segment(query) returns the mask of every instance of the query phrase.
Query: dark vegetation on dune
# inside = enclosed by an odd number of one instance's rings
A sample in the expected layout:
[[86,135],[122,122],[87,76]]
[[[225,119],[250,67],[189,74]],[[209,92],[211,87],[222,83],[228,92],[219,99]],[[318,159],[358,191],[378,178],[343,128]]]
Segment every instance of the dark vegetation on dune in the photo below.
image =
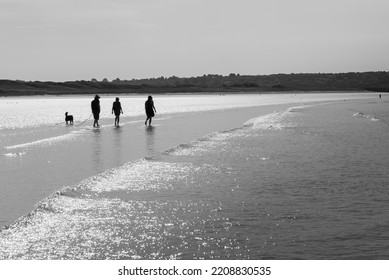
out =
[[382,72],[375,72],[325,73],[314,73],[258,75],[247,75],[231,74],[226,76],[211,74],[197,77],[183,78],[173,76],[168,78],[164,77],[144,79],[139,79],[125,80],[115,79],[111,81],[104,79],[100,81],[93,79],[89,81],[84,80],[63,82],[41,81],[0,80],[0,96],[35,95],[79,94],[116,93],[195,93],[218,92],[272,92],[295,91],[366,91],[389,92],[389,72]]

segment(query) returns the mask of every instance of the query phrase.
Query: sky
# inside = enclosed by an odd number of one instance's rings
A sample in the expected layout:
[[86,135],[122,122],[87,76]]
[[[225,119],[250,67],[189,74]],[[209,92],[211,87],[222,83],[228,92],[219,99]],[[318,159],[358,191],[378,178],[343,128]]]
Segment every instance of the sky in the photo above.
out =
[[53,81],[119,79],[135,79],[159,77],[191,77],[213,74],[227,75],[234,73],[244,75],[262,75],[282,73],[331,73],[377,71],[389,71],[389,0],[165,0],[0,0],[0,79]]

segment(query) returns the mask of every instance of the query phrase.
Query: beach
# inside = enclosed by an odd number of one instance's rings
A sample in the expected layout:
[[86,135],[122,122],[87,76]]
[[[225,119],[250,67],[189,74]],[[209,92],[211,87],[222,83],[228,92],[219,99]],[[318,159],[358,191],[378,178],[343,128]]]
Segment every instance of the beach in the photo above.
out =
[[[0,259],[367,259],[388,258],[387,229],[389,225],[385,218],[389,212],[387,195],[389,156],[389,126],[388,95],[380,99],[374,93],[316,93],[306,94],[286,93],[282,94],[268,94],[172,96],[155,96],[156,115],[150,127],[145,126],[144,105],[145,97],[119,95],[124,112],[119,129],[113,126],[114,118],[111,112],[113,96],[102,96],[100,128],[94,130],[90,113],[91,96],[25,97],[0,99],[0,141],[1,184],[0,195]],[[66,125],[63,118],[66,111],[74,115],[75,125]]]

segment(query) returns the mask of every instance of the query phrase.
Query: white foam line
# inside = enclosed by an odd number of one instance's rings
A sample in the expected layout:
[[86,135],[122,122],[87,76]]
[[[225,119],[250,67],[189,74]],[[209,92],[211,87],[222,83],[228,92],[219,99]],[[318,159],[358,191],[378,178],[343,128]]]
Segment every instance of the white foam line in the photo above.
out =
[[284,111],[278,112],[276,111],[272,113],[255,118],[249,120],[244,123],[244,126],[253,126],[254,128],[267,129],[271,128],[274,129],[281,129],[285,127],[292,125],[290,124],[283,124],[282,121],[283,120],[290,115],[299,112],[299,110],[309,107],[311,107],[311,105],[302,105],[300,106],[294,106],[289,108]]
[[[11,149],[26,148],[33,146],[42,145],[48,145],[62,141],[66,140],[70,140],[77,137],[81,130],[82,131],[88,130],[88,128],[84,128],[80,130],[75,130],[65,135],[62,135],[54,137],[43,139],[31,142],[20,144],[4,147],[4,149],[11,150]],[[141,120],[136,120],[134,121],[124,122],[120,125],[124,125],[134,123],[142,123],[145,121]],[[102,125],[96,129],[101,129],[111,127],[114,125]],[[164,118],[153,119],[156,121],[169,119],[169,117]]]
[[356,113],[352,115],[355,117],[363,117],[368,119],[372,121],[378,121],[381,120],[372,115],[367,115],[363,113],[359,112]]
[[9,157],[15,157],[22,156],[26,154],[26,152],[21,152],[19,153],[10,153],[4,154],[4,156]]
[[39,140],[31,142],[20,144],[4,147],[4,149],[11,150],[11,149],[26,148],[33,146],[40,145],[50,144],[62,141],[72,139],[77,137],[79,136],[75,133],[69,133],[69,134],[53,137]]
[[137,192],[145,190],[151,190],[158,191],[162,189],[170,189],[174,188],[171,182],[173,180],[185,180],[191,172],[199,172],[202,170],[208,170],[213,167],[210,165],[195,166],[190,163],[174,163],[149,161],[145,159],[140,159],[140,160],[129,162],[119,167],[108,170],[98,175],[86,179],[74,186],[70,186],[65,188],[60,192],[62,195],[71,190],[82,189],[99,193],[103,192],[120,191],[126,191]]

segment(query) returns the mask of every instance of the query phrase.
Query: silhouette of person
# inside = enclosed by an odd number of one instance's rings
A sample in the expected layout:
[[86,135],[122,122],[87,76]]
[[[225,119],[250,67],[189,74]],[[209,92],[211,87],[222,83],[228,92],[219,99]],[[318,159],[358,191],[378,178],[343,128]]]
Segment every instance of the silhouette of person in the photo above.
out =
[[381,99],[381,94],[379,94],[379,98]]
[[99,102],[100,97],[97,95],[95,95],[95,97],[91,104],[92,113],[94,117],[94,122],[93,127],[99,127],[99,122],[98,124],[99,119],[100,109],[100,100]]
[[118,97],[116,97],[116,101],[114,102],[113,103],[112,110],[112,114],[115,113],[115,126],[118,127],[119,127],[120,116],[121,112],[123,115],[123,113],[122,109],[121,104]]
[[147,119],[146,117],[145,125],[147,125],[147,121],[149,121],[149,126],[151,125],[152,117],[154,117],[156,112],[156,110],[154,106],[154,102],[153,101],[152,96],[148,96],[148,100],[145,103],[145,108]]

